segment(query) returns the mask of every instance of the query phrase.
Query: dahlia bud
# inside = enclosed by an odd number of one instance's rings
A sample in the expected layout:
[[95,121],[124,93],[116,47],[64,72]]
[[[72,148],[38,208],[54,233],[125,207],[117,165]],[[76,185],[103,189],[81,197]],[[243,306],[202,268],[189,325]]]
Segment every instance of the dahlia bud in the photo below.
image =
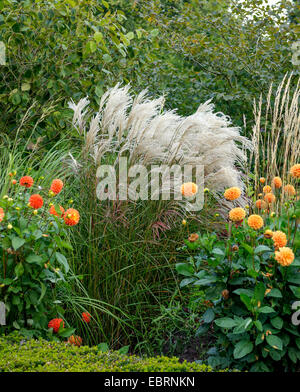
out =
[[274,233],[270,230],[266,230],[264,234],[264,237],[268,239],[272,238],[273,234]]
[[195,233],[191,234],[188,238],[189,242],[194,242],[198,240],[199,236],[197,233]]
[[10,224],[9,223],[7,227],[9,230],[13,228],[14,227]]
[[226,289],[222,291],[222,296],[226,301],[229,297],[229,291]]
[[185,225],[187,224],[187,221],[186,220],[182,220],[182,225],[186,226]]
[[235,252],[239,250],[238,244],[237,246],[236,244],[232,246],[232,251]]

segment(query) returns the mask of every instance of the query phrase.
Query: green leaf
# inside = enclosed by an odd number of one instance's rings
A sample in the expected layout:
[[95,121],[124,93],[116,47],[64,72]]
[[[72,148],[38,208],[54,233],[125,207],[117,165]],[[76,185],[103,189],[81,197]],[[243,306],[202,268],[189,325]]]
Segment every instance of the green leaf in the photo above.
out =
[[276,317],[271,319],[270,321],[271,323],[274,327],[275,328],[280,330],[282,328],[283,324],[283,320],[278,316]]
[[159,35],[159,30],[157,29],[153,29],[150,33],[152,37],[155,37]]
[[256,286],[254,292],[254,299],[255,299],[257,303],[263,301],[266,289],[264,284],[261,282],[257,285]]
[[111,62],[112,61],[112,57],[108,54],[104,54],[103,56],[103,60],[106,62]]
[[300,287],[296,286],[294,286],[290,285],[289,287],[295,296],[296,298],[300,298]]
[[192,265],[187,263],[177,263],[176,265],[176,269],[179,274],[186,276],[192,276],[194,273],[194,269]]
[[15,251],[16,250],[18,249],[26,242],[25,239],[17,237],[14,237],[12,240],[12,245]]
[[30,254],[26,259],[26,262],[40,265],[43,263],[43,258],[40,256],[34,254]]
[[204,323],[208,323],[212,322],[215,317],[215,314],[213,310],[211,309],[207,309],[205,313],[204,313],[202,317],[204,322]]
[[253,343],[248,340],[242,340],[236,344],[233,354],[233,355],[235,359],[239,359],[243,357],[252,352],[254,345],[253,347]]
[[271,313],[275,312],[273,308],[268,306],[264,306],[260,308],[259,309],[259,313],[263,313],[268,314],[266,313]]
[[102,42],[103,36],[104,35],[100,32],[95,32],[94,35],[94,39],[98,44],[101,40]]
[[245,304],[248,310],[251,310],[252,309],[251,300],[246,294],[242,293],[241,292],[240,297],[241,301]]
[[122,347],[117,351],[121,354],[127,355],[126,354],[128,353],[130,345],[129,347],[129,345],[127,346]]
[[109,350],[109,345],[108,347],[107,343],[99,343],[97,347],[99,351],[104,352],[110,351]]
[[253,248],[249,245],[245,243],[242,243],[241,245],[248,253],[252,255],[254,252]]
[[283,346],[282,341],[278,336],[268,334],[270,335],[266,336],[266,340],[269,345],[275,349],[282,350]]
[[46,285],[42,282],[40,282],[41,288],[41,294],[38,300],[38,304],[41,303],[41,302],[44,297],[46,293],[47,289]]
[[20,261],[16,266],[14,270],[17,277],[19,277],[23,275],[24,273],[24,268],[22,263]]
[[267,297],[283,298],[282,297],[282,295],[279,289],[275,288],[273,288],[267,295]]
[[64,267],[65,273],[68,273],[69,269],[69,265],[67,260],[65,256],[58,252],[56,252],[55,255],[56,258],[59,263]]
[[256,326],[258,330],[262,332],[263,331],[263,327],[261,322],[259,320],[255,320],[257,321],[254,321],[254,325]]
[[272,252],[272,249],[269,247],[264,245],[261,245],[257,246],[254,250],[254,254],[258,254],[268,252]]
[[220,327],[223,328],[232,328],[236,326],[237,324],[238,323],[234,320],[230,318],[226,317],[225,317],[223,318],[222,318],[215,320],[215,324]]
[[191,283],[195,282],[195,278],[193,276],[192,278],[188,278],[184,279],[180,282],[180,286],[181,288],[186,286],[190,284]]
[[62,331],[58,331],[58,335],[61,337],[63,337],[67,338],[71,336],[75,332],[75,328],[63,328]]

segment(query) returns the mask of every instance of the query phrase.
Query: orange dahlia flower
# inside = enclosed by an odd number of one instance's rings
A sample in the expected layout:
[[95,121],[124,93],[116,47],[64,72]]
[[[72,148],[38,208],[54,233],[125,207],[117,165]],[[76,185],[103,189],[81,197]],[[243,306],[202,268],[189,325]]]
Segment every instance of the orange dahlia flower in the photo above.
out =
[[63,188],[63,182],[59,179],[54,179],[51,184],[50,189],[53,193],[57,195],[59,193],[60,193]]
[[293,263],[295,257],[293,252],[290,248],[286,247],[282,247],[278,249],[280,250],[275,252],[275,259],[280,265],[284,267],[288,266]]
[[63,219],[64,217],[65,224],[69,226],[73,226],[77,224],[78,224],[80,218],[80,214],[79,213],[76,209],[71,208],[66,210]]
[[2,221],[5,215],[3,208],[0,207],[0,223]]
[[89,323],[91,320],[91,315],[87,312],[83,312],[82,315],[82,320],[87,323]]
[[246,211],[242,208],[240,207],[236,207],[238,208],[233,208],[229,213],[229,218],[231,221],[238,222],[243,220],[244,219],[246,215]]
[[264,234],[264,237],[268,239],[271,239],[273,235],[273,231],[268,229],[267,229]]
[[280,177],[274,177],[272,181],[272,183],[274,186],[274,187],[278,189],[282,187],[282,181]]
[[264,184],[266,180],[264,177],[261,177],[259,181],[260,181],[261,184]]
[[55,333],[57,333],[61,325],[62,325],[63,329],[64,327],[64,321],[60,318],[56,318],[51,320],[50,321],[48,324],[48,328],[52,328]]
[[80,347],[82,343],[82,338],[80,337],[81,336],[71,335],[68,340],[68,343],[75,346]]
[[295,164],[295,165],[291,167],[290,172],[290,173],[293,177],[298,179],[299,177],[300,179],[300,164]]
[[280,248],[285,247],[285,246],[287,243],[287,238],[285,233],[281,231],[274,231],[273,234],[272,239],[276,248]]
[[29,204],[32,208],[37,209],[41,208],[42,207],[44,202],[42,197],[38,194],[34,194],[30,196],[29,200]]
[[284,188],[285,193],[286,193],[290,196],[294,196],[296,193],[296,191],[293,185],[289,184],[287,184]]
[[59,206],[59,208],[61,212],[61,214],[59,214],[56,210],[54,205],[52,205],[49,210],[49,213],[58,217],[62,217],[63,216],[65,211],[63,207],[61,206]]
[[181,185],[181,192],[183,196],[187,197],[191,197],[195,195],[198,191],[198,187],[195,183],[191,182],[189,182]]
[[241,192],[240,188],[236,187],[232,187],[227,189],[226,189],[224,193],[224,197],[228,200],[232,201],[240,197],[241,196]]
[[256,230],[260,229],[264,224],[264,222],[261,216],[253,214],[254,215],[249,216],[248,220],[247,221],[248,225],[252,228]]
[[188,238],[189,242],[194,242],[198,240],[199,239],[199,235],[196,233],[192,233]]
[[30,176],[25,176],[21,178],[19,182],[21,186],[23,186],[27,188],[33,187],[32,186],[34,182],[33,178]]
[[267,204],[264,200],[258,199],[255,204],[258,209],[265,209],[267,208]]
[[266,193],[264,194],[269,193],[273,190],[272,189],[271,186],[267,185],[263,187],[263,193]]
[[276,198],[274,194],[270,192],[268,193],[266,193],[264,197],[264,199],[267,203],[271,204],[271,203],[275,202]]

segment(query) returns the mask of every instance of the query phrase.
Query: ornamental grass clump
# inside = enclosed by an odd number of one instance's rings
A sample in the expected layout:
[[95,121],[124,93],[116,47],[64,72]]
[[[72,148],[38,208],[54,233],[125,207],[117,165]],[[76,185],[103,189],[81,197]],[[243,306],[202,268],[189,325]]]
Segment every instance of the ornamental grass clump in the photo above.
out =
[[16,181],[17,172],[8,174],[12,179],[5,195],[0,200],[0,256],[1,260],[0,269],[0,300],[4,302],[6,309],[6,326],[6,330],[18,329],[27,336],[42,336],[50,338],[53,332],[64,339],[75,330],[71,328],[66,328],[63,319],[55,316],[62,313],[61,300],[57,294],[57,288],[65,286],[70,267],[65,253],[72,248],[68,240],[68,226],[78,225],[80,218],[79,212],[74,208],[68,208],[65,212],[58,202],[59,194],[63,189],[63,182],[56,178],[49,188],[40,178],[36,179],[26,175]]
[[[145,91],[134,97],[128,86],[122,87],[117,85],[103,94],[99,103],[99,110],[93,115],[86,97],[77,103],[71,102],[70,107],[74,112],[73,122],[74,146],[79,146],[80,151],[72,154],[66,161],[73,170],[72,185],[75,191],[71,198],[85,207],[80,211],[81,223],[72,236],[75,251],[73,268],[75,273],[83,276],[83,283],[92,297],[121,308],[129,315],[131,325],[136,325],[134,330],[105,315],[102,319],[106,335],[113,336],[112,345],[122,339],[122,344],[127,345],[133,340],[133,344],[139,342],[143,345],[154,318],[161,314],[160,304],[170,302],[177,283],[172,287],[173,261],[186,228],[196,231],[199,227],[212,225],[219,195],[223,193],[225,188],[236,187],[243,190],[242,173],[245,156],[244,150],[251,147],[251,143],[240,135],[240,129],[231,125],[229,118],[221,113],[215,113],[210,102],[200,105],[197,112],[187,117],[181,117],[173,111],[163,109],[164,98],[150,99]],[[153,199],[147,190],[148,200],[135,200],[128,195],[126,201],[120,197],[121,184],[119,168],[123,157],[127,160],[126,184],[131,184],[130,169],[137,164],[147,169],[149,183],[158,166],[162,170],[159,175],[161,186]],[[109,164],[116,175],[116,200],[99,200],[96,194],[100,181],[97,171]],[[195,176],[188,179],[171,173],[170,182],[164,180],[168,168],[177,164],[182,168],[186,165],[204,165],[204,184],[197,183]],[[205,191],[205,209],[196,214],[188,211],[194,197],[201,195]],[[175,185],[178,189],[182,200],[174,200]],[[98,329],[94,335],[101,339],[102,332]],[[163,199],[164,192],[170,194],[170,198]],[[244,202],[242,195],[238,201]]]
[[[282,205],[280,214],[273,212],[270,203],[266,206],[255,203],[255,195],[259,192],[254,188],[253,197],[248,210],[236,207],[229,210],[226,235],[222,233],[223,239],[214,234],[200,235],[195,244],[185,240],[185,248],[190,257],[186,263],[181,262],[176,264],[177,272],[184,276],[180,286],[187,290],[194,285],[204,291],[204,301],[209,301],[214,305],[208,308],[202,316],[197,333],[198,337],[210,334],[214,337],[213,346],[208,352],[208,363],[215,368],[231,368],[254,371],[297,371],[300,358],[300,338],[295,305],[300,298],[300,235],[299,231],[300,211],[298,177],[295,182],[295,195]],[[272,182],[278,190],[282,187],[278,179]],[[231,197],[233,204],[237,198]],[[291,172],[298,175],[294,168]],[[259,187],[265,182],[260,180]],[[265,192],[269,193],[268,187]]]

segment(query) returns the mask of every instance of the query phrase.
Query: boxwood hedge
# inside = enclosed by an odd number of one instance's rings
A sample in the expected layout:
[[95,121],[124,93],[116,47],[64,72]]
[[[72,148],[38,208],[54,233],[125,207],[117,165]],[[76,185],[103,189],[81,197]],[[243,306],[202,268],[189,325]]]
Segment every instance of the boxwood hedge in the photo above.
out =
[[7,336],[0,336],[0,372],[209,372],[213,371],[211,367],[201,364],[184,362],[180,363],[178,358],[159,357],[143,358],[135,356],[123,355],[116,351],[103,352],[99,351],[97,347],[90,347],[86,346],[78,347],[71,346],[65,343],[50,342],[43,340],[26,339],[15,333]]

